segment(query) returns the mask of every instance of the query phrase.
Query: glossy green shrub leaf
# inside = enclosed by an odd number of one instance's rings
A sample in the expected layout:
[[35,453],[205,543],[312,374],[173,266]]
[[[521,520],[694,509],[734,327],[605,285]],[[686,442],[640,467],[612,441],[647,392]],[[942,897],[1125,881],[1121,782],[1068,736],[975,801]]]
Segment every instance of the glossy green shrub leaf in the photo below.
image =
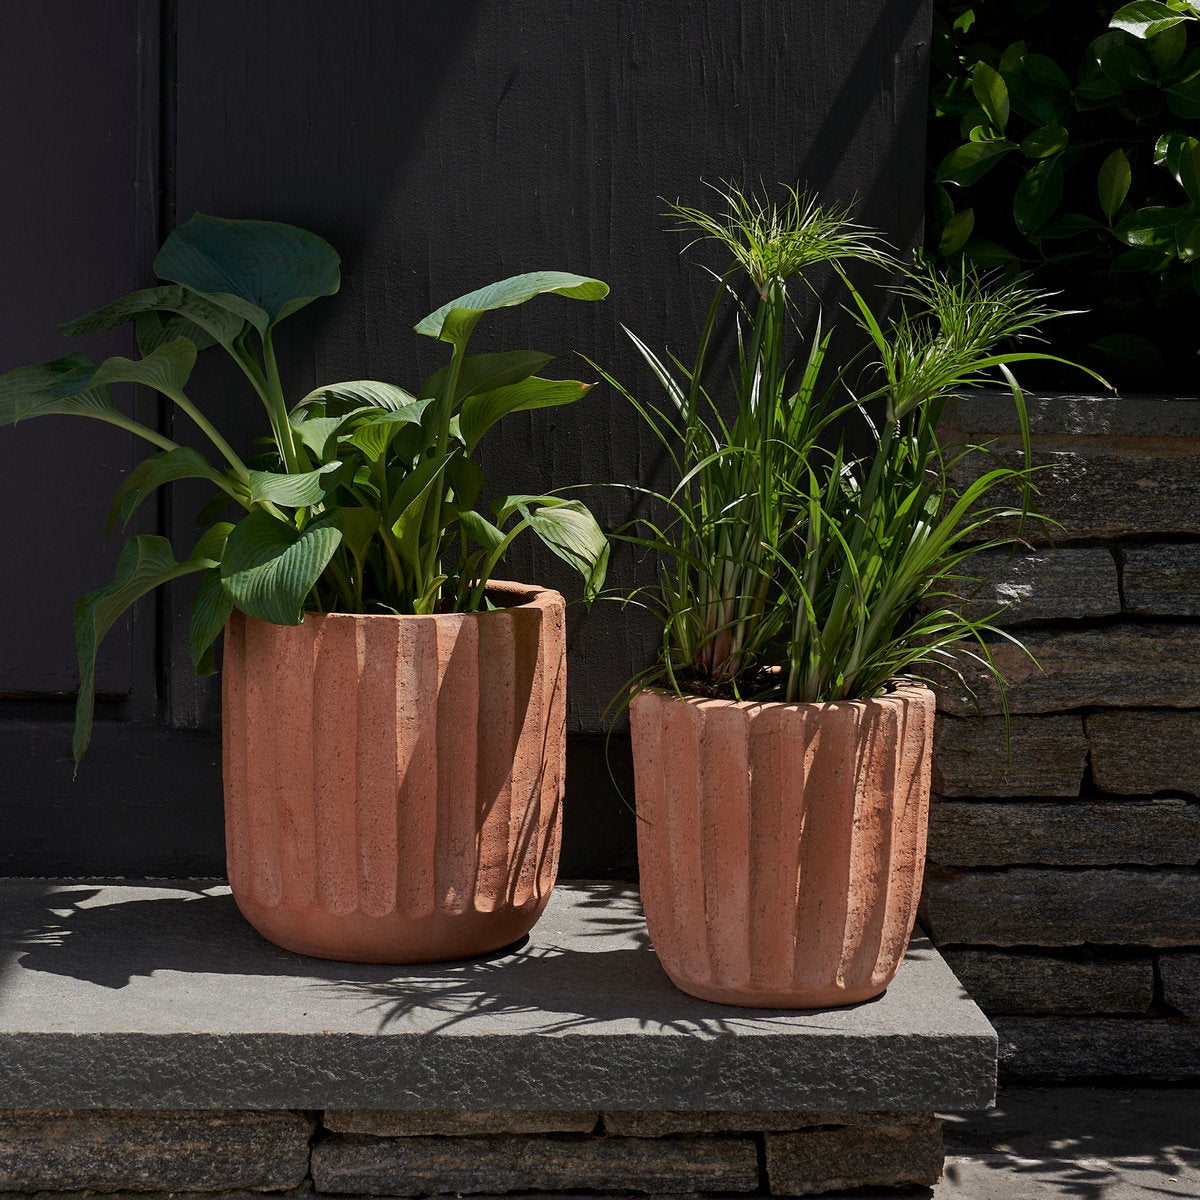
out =
[[1149,39],[1146,44],[1146,49],[1160,76],[1170,70],[1182,57],[1186,49],[1187,41],[1186,26],[1181,23],[1160,32]]
[[1041,127],[1030,134],[1020,142],[1020,150],[1029,158],[1043,158],[1060,152],[1067,147],[1069,140],[1068,131],[1062,126],[1055,123]]
[[1007,82],[1011,107],[1013,111],[1036,126],[1064,123],[1063,114],[1069,109],[1071,102],[1070,95],[1055,88],[1048,88],[1020,75],[1015,74],[1008,77]]
[[1019,261],[1018,254],[991,240],[979,238],[971,238],[963,248],[964,258],[972,265],[979,268],[986,268]]
[[269,502],[283,507],[296,508],[306,507],[323,502],[327,495],[338,487],[345,474],[342,461],[334,460],[308,472],[280,473],[250,470],[250,500],[255,503]]
[[1104,107],[1118,101],[1125,94],[1122,86],[1105,77],[1096,77],[1078,85],[1075,91],[1076,106],[1082,110]]
[[1144,55],[1132,46],[1122,42],[1107,46],[1100,55],[1100,66],[1105,76],[1125,90],[1134,90],[1154,85],[1156,81],[1156,73]]
[[1043,239],[1067,238],[1106,229],[1105,224],[1093,217],[1080,213],[1064,213],[1055,217],[1044,225],[1039,232]]
[[205,479],[224,487],[227,481],[199,452],[189,447],[179,447],[172,450],[158,453],[142,461],[126,476],[113,496],[106,525],[106,535],[110,535],[118,524],[125,526],[138,507],[153,491],[167,483],[185,479]]
[[90,739],[94,707],[94,678],[96,653],[100,643],[117,619],[140,598],[163,583],[217,565],[212,559],[194,554],[182,563],[176,561],[172,547],[165,537],[140,535],[129,540],[121,552],[112,581],[105,587],[86,594],[77,601],[75,613],[75,632],[80,678],[73,737],[73,750],[76,767],[80,763]]
[[944,226],[938,246],[938,254],[947,257],[957,254],[963,248],[970,236],[974,225],[974,208],[968,208],[952,216]]
[[1113,15],[1109,25],[1115,28],[1120,29],[1138,38],[1152,37],[1179,24],[1188,18],[1187,14],[1157,0],[1137,0],[1120,8]]
[[454,343],[465,341],[479,316],[486,312],[523,303],[542,294],[554,294],[582,300],[600,300],[608,294],[608,286],[600,280],[562,272],[544,271],[526,273],[491,284],[444,304],[417,324],[415,329],[418,333]]
[[1189,140],[1189,136],[1181,131],[1175,130],[1160,135],[1155,144],[1154,155],[1155,165],[1165,166],[1178,179],[1178,166],[1180,149]]
[[1018,186],[1014,197],[1013,210],[1014,221],[1022,233],[1029,234],[1040,228],[1056,209],[1061,198],[1063,187],[1063,173],[1061,159],[1055,158],[1039,162],[1028,171]]
[[1090,344],[1090,348],[1103,360],[1106,370],[1119,369],[1128,373],[1145,372],[1151,374],[1158,374],[1164,366],[1161,353],[1147,338],[1131,333],[1117,333],[1100,338]]
[[586,395],[592,385],[573,380],[553,380],[531,377],[514,384],[472,396],[464,401],[459,418],[461,435],[468,453],[472,452],[485,433],[497,422],[510,413],[573,403]]
[[204,294],[210,301],[246,317],[262,332],[316,298],[336,293],[340,285],[339,256],[327,242],[314,233],[278,222],[254,220],[230,220],[198,214],[170,234],[153,262],[156,275]]
[[1175,249],[1175,227],[1179,218],[1174,209],[1158,206],[1154,206],[1138,210],[1130,214],[1119,223],[1114,230],[1117,237],[1132,248],[1158,250],[1165,248]]
[[210,568],[204,574],[191,602],[192,614],[188,634],[188,648],[195,672],[199,677],[216,673],[214,645],[233,612],[233,603],[222,583],[219,568]]
[[220,567],[223,585],[234,604],[241,611],[260,620],[283,625],[301,624],[305,601],[341,542],[341,531],[330,521],[323,520],[310,523],[302,532],[289,522],[281,521],[263,510],[255,510],[245,516],[229,535]]
[[1200,206],[1200,141],[1192,137],[1188,137],[1181,142],[1175,167],[1173,173],[1194,206]]
[[1070,91],[1070,81],[1058,63],[1048,56],[1036,53],[1025,55],[1022,60],[1022,68],[1032,81],[1045,87],[1063,91]]
[[1002,134],[1007,126],[1010,110],[1010,105],[1007,86],[1001,74],[983,62],[977,64],[972,72],[972,91],[979,105],[987,115],[995,131]]
[[1107,157],[1098,172],[1097,187],[1100,205],[1110,226],[1127,195],[1131,181],[1131,169],[1127,158],[1123,150],[1118,148]]
[[948,182],[963,186],[970,186],[977,182],[1002,158],[1017,147],[1006,139],[988,142],[974,142],[957,147],[944,158],[938,169],[936,177],[939,182]]
[[1164,93],[1168,106],[1175,115],[1190,120],[1200,119],[1200,77],[1195,77],[1166,89]]
[[1176,252],[1180,260],[1186,263],[1192,263],[1200,259],[1200,218],[1189,219],[1185,218],[1179,221],[1176,227]]

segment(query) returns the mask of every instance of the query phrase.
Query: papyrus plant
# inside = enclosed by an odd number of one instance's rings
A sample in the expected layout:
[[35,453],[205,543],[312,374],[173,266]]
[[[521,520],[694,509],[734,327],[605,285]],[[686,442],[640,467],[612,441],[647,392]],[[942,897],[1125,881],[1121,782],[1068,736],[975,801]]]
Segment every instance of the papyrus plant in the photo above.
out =
[[[724,254],[694,362],[666,361],[631,334],[664,398],[648,399],[610,378],[646,421],[665,450],[675,474],[669,492],[639,489],[652,512],[622,533],[658,563],[658,582],[631,594],[662,620],[661,655],[634,686],[665,682],[679,690],[744,698],[821,702],[872,696],[897,676],[921,677],[933,664],[953,664],[964,643],[990,669],[987,635],[1009,636],[963,614],[957,603],[973,552],[1011,542],[1011,530],[1028,517],[1033,481],[1023,395],[1011,371],[1016,363],[1053,356],[1018,345],[1055,314],[1043,295],[1016,281],[989,286],[969,272],[945,275],[924,266],[903,269],[876,235],[793,189],[776,206],[726,185],[718,213],[674,205],[667,214]],[[1025,459],[1016,466],[989,457],[984,447],[943,445],[938,424],[949,396],[983,384],[1008,388],[1025,432]],[[894,313],[885,320],[851,276],[875,270],[887,288]],[[853,324],[857,349],[835,356],[832,318]],[[868,450],[860,452],[844,434],[849,421],[866,422]],[[732,363],[717,354],[717,331],[737,333]],[[807,286],[814,267],[822,270],[826,292]],[[965,475],[958,468],[982,456],[989,466]],[[801,288],[816,313],[800,321]]]
[[[157,449],[118,486],[107,527],[125,526],[141,503],[164,483],[193,478],[211,484],[215,499],[201,510],[197,542],[180,556],[167,538],[142,534],[126,541],[112,582],[77,601],[75,630],[81,677],[73,747],[78,763],[90,739],[96,647],[119,616],[144,594],[173,579],[197,574],[188,644],[198,673],[212,672],[214,642],[234,608],[266,622],[298,625],[307,611],[427,613],[476,610],[486,604],[485,588],[515,536],[528,528],[583,575],[589,599],[603,583],[607,542],[584,505],[554,496],[518,495],[497,500],[488,517],[476,510],[484,480],[472,454],[487,431],[509,412],[570,403],[589,391],[583,382],[538,377],[550,356],[525,350],[468,355],[469,337],[484,313],[550,293],[578,299],[599,300],[609,291],[601,281],[559,272],[534,272],[495,283],[444,305],[417,325],[417,332],[448,343],[451,361],[414,392],[383,381],[349,381],[322,387],[290,405],[283,391],[275,346],[275,328],[286,316],[339,288],[339,257],[329,244],[311,232],[275,222],[225,220],[198,215],[169,235],[153,264],[162,285],[131,294],[61,327],[68,336],[95,333],[134,321],[140,358],[109,357],[98,365],[79,353],[0,375],[0,425],[49,414],[92,418],[134,433]],[[270,452],[246,461],[187,392],[198,350],[220,345],[239,367],[267,417]],[[110,388],[119,382],[146,385],[164,395],[209,442],[203,453],[129,417],[114,404]]]

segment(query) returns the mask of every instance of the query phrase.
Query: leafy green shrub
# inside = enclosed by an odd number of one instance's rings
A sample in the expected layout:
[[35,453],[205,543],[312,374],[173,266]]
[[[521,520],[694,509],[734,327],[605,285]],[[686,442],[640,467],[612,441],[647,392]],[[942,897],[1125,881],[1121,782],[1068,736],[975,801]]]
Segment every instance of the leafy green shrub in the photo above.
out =
[[1086,311],[1063,323],[1059,344],[1069,356],[1088,362],[1130,389],[1169,385],[1193,391],[1200,311],[1200,31],[1189,0],[1129,4],[1040,0],[938,0],[935,7],[930,147],[935,179],[928,211],[929,247],[940,256],[979,268],[1000,265],[1034,273],[1039,285],[1063,293],[1065,307]]
[[[584,505],[555,496],[514,495],[495,501],[489,519],[475,509],[485,481],[471,454],[487,431],[509,412],[571,403],[585,395],[591,385],[536,376],[550,357],[530,350],[467,355],[468,341],[483,314],[548,294],[597,301],[609,290],[600,280],[557,272],[533,272],[495,283],[445,304],[418,324],[415,331],[449,344],[451,359],[413,394],[392,383],[356,379],[322,387],[289,406],[282,390],[274,340],[277,323],[340,285],[339,257],[329,244],[311,232],[275,222],[225,220],[198,215],[169,235],[153,264],[162,285],[131,294],[61,327],[68,336],[96,333],[134,321],[141,358],[113,357],[98,365],[79,353],[0,375],[0,426],[36,416],[69,415],[99,420],[134,433],[158,449],[127,476],[114,496],[107,530],[123,526],[156,488],[185,478],[206,481],[216,494],[196,519],[203,531],[188,555],[178,558],[168,538],[134,535],[122,550],[112,583],[78,600],[75,629],[81,680],[73,745],[78,763],[90,738],[97,645],[121,614],[151,589],[183,576],[199,574],[188,641],[197,673],[213,672],[213,645],[234,608],[268,623],[300,624],[306,611],[422,613],[477,610],[486,604],[485,588],[514,538],[527,528],[583,575],[589,599],[603,585],[608,543]],[[246,462],[186,392],[199,349],[220,345],[237,364],[267,413],[271,450]],[[200,430],[218,456],[214,460],[128,417],[113,404],[113,383],[137,383],[157,390]],[[241,509],[235,524],[217,519],[230,507]]]

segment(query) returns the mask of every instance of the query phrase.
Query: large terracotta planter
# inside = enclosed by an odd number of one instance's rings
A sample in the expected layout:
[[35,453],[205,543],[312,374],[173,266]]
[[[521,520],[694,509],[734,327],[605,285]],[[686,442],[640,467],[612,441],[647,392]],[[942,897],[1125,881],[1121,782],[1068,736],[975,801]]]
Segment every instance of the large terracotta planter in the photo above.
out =
[[925,856],[934,700],[926,687],[902,685],[875,700],[824,704],[742,703],[677,696],[660,690],[644,690],[631,701],[641,894],[651,940],[671,980],[684,991],[707,1000],[752,1007],[811,1008],[855,1003],[883,993],[903,958],[915,920]]
[[353,961],[406,963],[476,956],[513,942],[531,930],[549,899],[558,866],[565,748],[564,600],[557,592],[496,583],[490,594],[510,607],[484,613],[423,616],[311,614],[297,627],[270,625],[236,614],[226,630],[223,675],[224,777],[228,871],[234,898],[251,924],[277,945],[305,954]]

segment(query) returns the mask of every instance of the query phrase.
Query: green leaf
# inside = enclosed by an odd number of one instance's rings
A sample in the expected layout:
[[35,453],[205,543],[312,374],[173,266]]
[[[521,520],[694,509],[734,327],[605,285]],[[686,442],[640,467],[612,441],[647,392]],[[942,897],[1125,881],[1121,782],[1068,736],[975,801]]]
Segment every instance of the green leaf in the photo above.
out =
[[492,554],[505,543],[506,534],[473,509],[460,509],[457,516],[460,524],[471,540],[484,547],[488,554]]
[[[14,425],[25,417],[75,411],[70,405],[89,387],[97,368],[84,354],[72,354],[50,362],[18,368],[0,376],[0,425]],[[115,412],[105,389],[99,389],[93,403],[107,406],[107,410]]]
[[1149,340],[1142,336],[1130,333],[1117,333],[1098,339],[1089,345],[1104,361],[1105,369],[1109,370],[1116,369],[1135,374],[1156,373],[1163,371],[1164,363],[1161,353]]
[[590,602],[597,597],[604,583],[609,555],[609,546],[606,538],[589,510],[579,501],[562,501],[552,497],[540,497],[533,502],[542,504],[536,508],[523,506],[521,511],[534,531],[548,548],[578,571],[585,581],[585,599]]
[[940,182],[948,182],[963,186],[969,186],[975,183],[1002,158],[1016,147],[1014,143],[1004,140],[986,142],[973,142],[962,145],[951,151],[943,160],[938,169],[936,178]]
[[1039,127],[1048,124],[1065,124],[1065,115],[1071,104],[1070,92],[1060,91],[1056,88],[1047,88],[1020,74],[1013,74],[1006,79],[1012,111]]
[[985,239],[971,238],[963,248],[963,253],[967,262],[976,267],[983,268],[1019,261],[1018,257],[1015,253],[992,241]]
[[1136,248],[1160,250],[1168,247],[1174,250],[1175,242],[1175,227],[1179,218],[1173,209],[1157,206],[1140,209],[1130,214],[1119,223],[1114,230],[1115,235],[1129,246]]
[[1079,213],[1063,213],[1045,224],[1039,232],[1043,239],[1074,237],[1083,234],[1107,229],[1104,223],[1088,215]]
[[419,402],[417,398],[405,389],[393,384],[371,380],[352,380],[321,387],[311,391],[290,410],[295,414],[301,414],[320,405],[323,416],[331,408],[338,410],[328,415],[345,415],[346,411],[366,407],[371,407],[391,411],[399,411]]
[[966,243],[970,236],[974,225],[974,208],[968,208],[951,217],[944,226],[939,242],[937,252],[940,256],[948,257],[958,253]]
[[1200,205],[1200,142],[1191,136],[1182,141],[1179,147],[1177,162],[1173,174],[1186,192],[1193,205]]
[[1175,130],[1160,135],[1155,144],[1154,157],[1154,165],[1164,165],[1178,181],[1178,172],[1179,154],[1184,144],[1191,140],[1189,136],[1181,131]]
[[340,258],[329,244],[313,233],[279,222],[255,220],[229,220],[198,214],[170,234],[154,260],[154,269],[160,278],[184,285],[207,296],[212,302],[245,316],[262,332],[316,298],[338,292]]
[[344,437],[344,441],[362,451],[369,461],[375,462],[383,456],[395,435],[407,426],[419,426],[425,413],[434,401],[424,398],[398,410],[375,410],[350,421],[352,432]]
[[1158,0],[1137,0],[1118,9],[1111,18],[1110,27],[1120,29],[1138,38],[1148,38],[1173,27],[1188,19],[1188,15]]
[[1181,261],[1188,263],[1196,262],[1200,255],[1200,218],[1194,219],[1181,219],[1176,228],[1176,242],[1177,254]]
[[342,462],[334,460],[312,471],[293,473],[278,473],[250,470],[250,498],[253,503],[268,502],[291,508],[307,507],[322,502],[328,494],[339,486],[345,473]]
[[107,359],[100,365],[92,382],[92,387],[116,383],[133,383],[151,387],[169,396],[179,394],[185,388],[196,360],[196,347],[187,339],[179,338],[159,346],[145,358],[133,360],[119,356]]
[[[531,351],[514,351],[465,356],[461,364],[454,400],[459,402],[477,394],[518,383],[534,374],[552,360],[553,356]],[[442,367],[429,378],[420,390],[421,396],[441,397],[449,371],[449,367]]]
[[199,677],[216,673],[214,643],[224,628],[233,611],[233,603],[223,585],[218,568],[210,568],[204,575],[192,599],[192,617],[189,625],[188,638],[189,651],[195,672]]
[[422,459],[417,467],[407,474],[392,496],[387,517],[391,530],[397,541],[398,552],[417,573],[422,571],[421,550],[421,532],[429,491],[447,468],[451,455]]
[[229,535],[221,565],[222,582],[234,605],[249,616],[275,624],[294,625],[301,623],[305,601],[341,542],[341,531],[333,524],[315,520],[300,533],[290,522],[282,522],[263,510],[255,510],[244,517]]
[[1099,170],[1097,184],[1100,205],[1110,226],[1127,195],[1131,181],[1131,169],[1127,158],[1123,150],[1119,148],[1109,154]]
[[1065,91],[1070,91],[1070,81],[1058,63],[1048,56],[1037,54],[1026,54],[1022,60],[1022,68],[1031,80],[1045,87]]
[[217,344],[217,339],[198,325],[184,317],[166,312],[140,312],[134,319],[135,337],[140,353],[145,357],[161,346],[179,338],[186,338],[200,351]]
[[1168,106],[1175,115],[1190,120],[1200,119],[1200,75],[1167,89],[1164,93]]
[[1014,220],[1018,228],[1027,235],[1036,231],[1053,214],[1061,199],[1063,187],[1063,175],[1061,159],[1055,158],[1039,162],[1029,171],[1019,185],[1014,196],[1013,209]]
[[1049,124],[1036,130],[1021,141],[1020,146],[1022,153],[1031,158],[1043,158],[1062,151],[1067,147],[1069,139],[1068,131],[1062,126],[1057,124]]
[[1004,80],[1000,73],[985,63],[979,62],[972,72],[972,91],[981,108],[985,111],[996,133],[1003,133],[1007,125],[1010,109],[1008,90]]
[[380,514],[377,509],[358,506],[344,506],[337,509],[337,519],[343,534],[342,543],[356,559],[361,560],[365,557],[371,542],[379,530]]
[[460,432],[468,453],[472,452],[483,435],[498,421],[512,412],[565,405],[581,399],[594,385],[572,380],[550,380],[533,377],[511,385],[469,397],[463,404],[460,416]]
[[160,452],[140,462],[124,479],[113,496],[106,525],[106,536],[110,535],[117,524],[126,525],[137,508],[153,491],[167,483],[183,479],[206,479],[223,486],[226,479],[197,451],[188,447],[179,447],[172,450]]
[[312,451],[318,460],[325,459],[331,439],[336,437],[353,420],[352,416],[328,417],[319,417],[315,416],[302,419],[290,419],[290,423],[295,434],[306,448]]
[[1002,74],[1018,70],[1024,57],[1028,51],[1027,43],[1023,40],[1019,40],[1008,45],[1001,55],[997,64],[997,68]]
[[1076,105],[1081,111],[1103,107],[1116,101],[1124,95],[1124,89],[1118,84],[1103,76],[1098,76],[1081,83],[1075,90]]
[[1155,72],[1147,59],[1132,46],[1124,43],[1116,43],[1105,48],[1099,58],[1101,69],[1107,77],[1124,89],[1134,90],[1152,85],[1156,82]]
[[60,326],[60,332],[67,336],[84,336],[112,329],[144,314],[173,314],[197,326],[215,341],[228,348],[244,329],[245,321],[185,287],[173,284],[135,292]]
[[[562,272],[543,271],[523,274],[494,283],[464,295],[440,307],[415,326],[416,332],[460,345],[479,316],[486,312],[519,304],[540,295],[549,293],[582,300],[600,300],[608,294],[609,287],[600,280]],[[456,311],[459,316],[450,319]]]
[[191,557],[183,563],[176,562],[172,548],[166,537],[139,535],[129,540],[121,552],[112,581],[105,587],[86,594],[77,601],[75,613],[75,634],[80,676],[80,684],[76,708],[73,741],[74,758],[77,768],[90,741],[94,706],[94,683],[95,659],[98,646],[117,619],[138,599],[165,582],[214,565],[211,559]]
[[1185,25],[1179,24],[1153,35],[1147,42],[1147,52],[1161,76],[1178,62],[1186,49],[1187,37]]

